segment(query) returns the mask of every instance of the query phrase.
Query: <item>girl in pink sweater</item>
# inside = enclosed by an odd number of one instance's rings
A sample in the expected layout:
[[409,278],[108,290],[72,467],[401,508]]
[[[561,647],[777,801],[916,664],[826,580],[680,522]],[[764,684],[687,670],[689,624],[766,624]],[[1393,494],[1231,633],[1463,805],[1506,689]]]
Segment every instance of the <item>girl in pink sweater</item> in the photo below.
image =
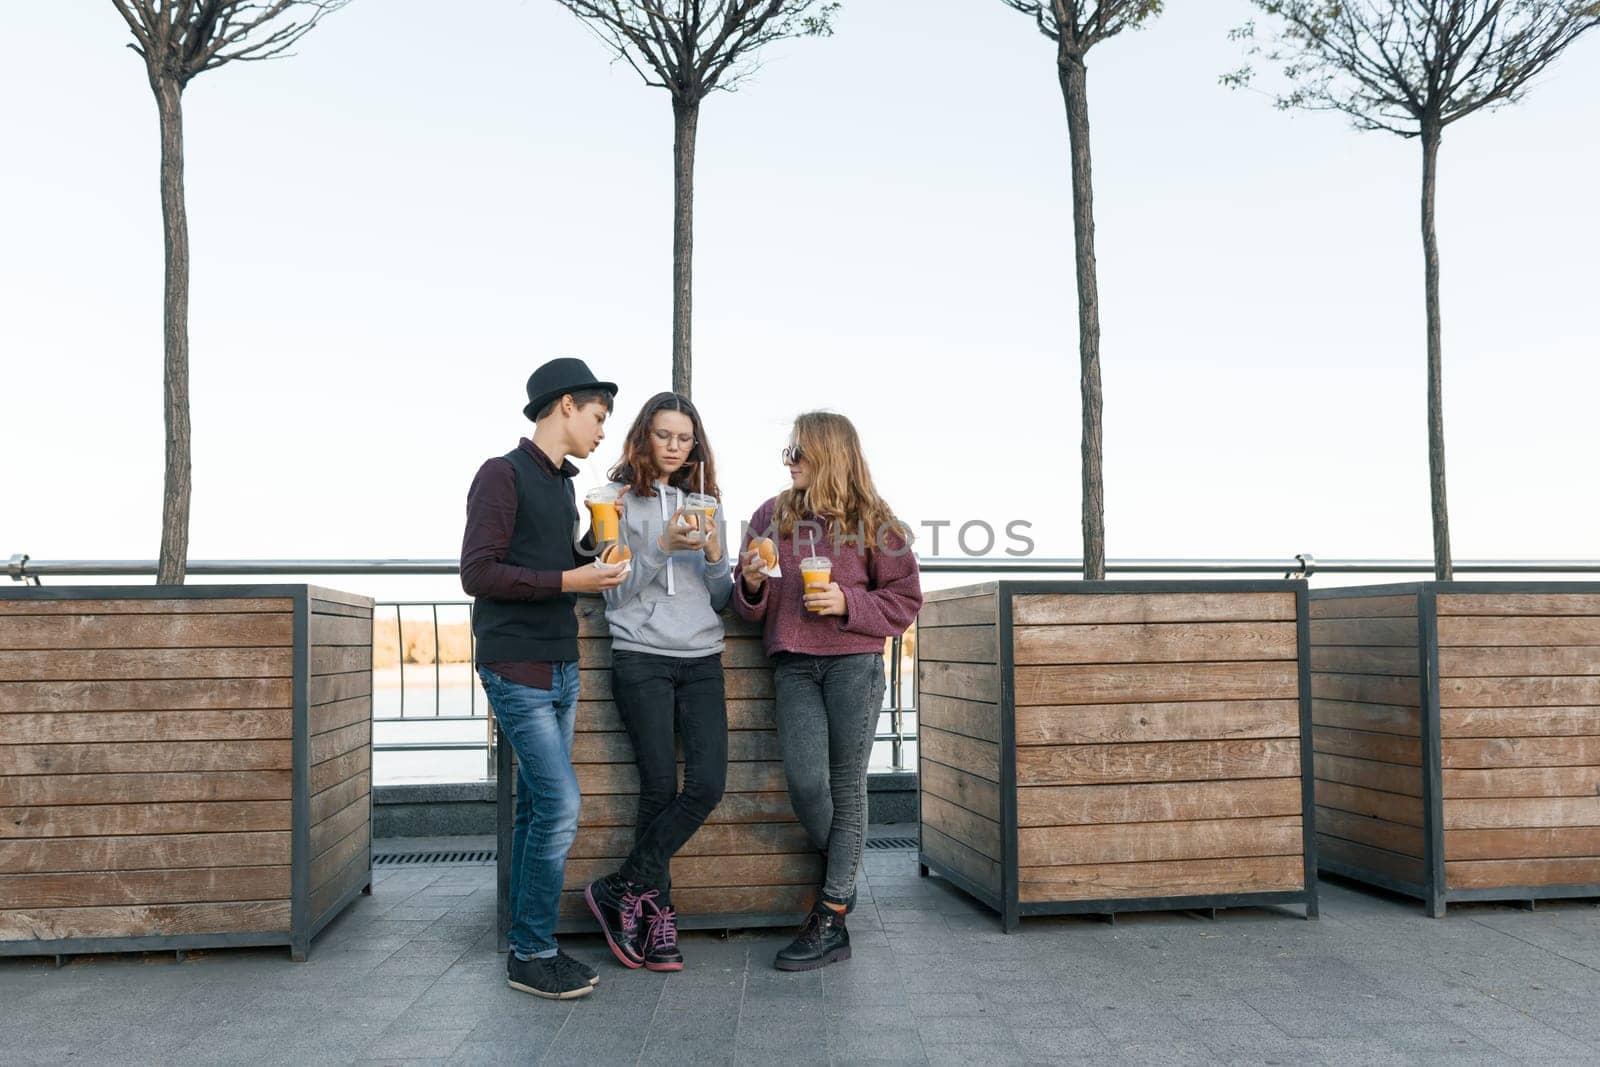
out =
[[[746,535],[733,606],[742,617],[763,623],[765,649],[774,658],[778,731],[790,798],[797,815],[827,863],[821,896],[792,943],[778,954],[774,965],[781,970],[809,970],[851,957],[845,917],[853,903],[865,832],[867,768],[885,691],[884,640],[902,634],[914,620],[922,602],[918,566],[910,545],[910,532],[876,491],[854,426],[843,415],[815,412],[799,415],[782,458],[790,473],[791,487],[757,509]],[[832,580],[820,590],[805,592],[800,563],[812,555],[830,560]],[[776,542],[779,576],[770,576],[754,543],[764,536]]]

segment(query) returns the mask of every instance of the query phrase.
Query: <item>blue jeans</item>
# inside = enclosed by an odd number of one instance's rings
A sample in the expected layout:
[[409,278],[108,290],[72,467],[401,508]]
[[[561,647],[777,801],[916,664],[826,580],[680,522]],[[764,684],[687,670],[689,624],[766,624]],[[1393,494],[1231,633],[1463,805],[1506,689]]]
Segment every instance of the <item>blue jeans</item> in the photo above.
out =
[[480,666],[479,674],[495,717],[518,759],[518,773],[510,866],[510,949],[521,958],[553,955],[557,949],[555,933],[566,858],[576,836],[580,803],[579,786],[571,760],[579,685],[578,662],[555,663],[550,691],[514,684]]

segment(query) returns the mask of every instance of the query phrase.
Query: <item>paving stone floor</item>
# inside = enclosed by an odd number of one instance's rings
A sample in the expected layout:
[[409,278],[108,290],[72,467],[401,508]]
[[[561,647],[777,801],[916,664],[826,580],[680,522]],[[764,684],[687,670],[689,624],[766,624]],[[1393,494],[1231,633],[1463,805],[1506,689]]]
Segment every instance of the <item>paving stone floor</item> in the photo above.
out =
[[1443,921],[1426,919],[1416,905],[1339,883],[1324,884],[1321,921],[1307,923],[1287,910],[1124,916],[1113,925],[1093,918],[1036,919],[1005,936],[993,916],[938,879],[919,879],[911,852],[869,852],[860,906],[851,919],[854,960],[818,972],[782,975],[769,962],[786,938],[779,932],[685,935],[688,969],[674,976],[628,971],[611,963],[597,937],[568,938],[567,949],[601,967],[603,983],[593,996],[567,1004],[541,1001],[509,989],[489,931],[495,903],[491,865],[381,870],[373,896],[361,899],[315,942],[309,963],[294,965],[280,949],[79,959],[60,969],[40,958],[0,960],[0,1063],[322,1063],[695,1064],[948,1064],[970,1067],[1028,1063],[1600,1063],[1600,909],[1591,903],[1461,907]]

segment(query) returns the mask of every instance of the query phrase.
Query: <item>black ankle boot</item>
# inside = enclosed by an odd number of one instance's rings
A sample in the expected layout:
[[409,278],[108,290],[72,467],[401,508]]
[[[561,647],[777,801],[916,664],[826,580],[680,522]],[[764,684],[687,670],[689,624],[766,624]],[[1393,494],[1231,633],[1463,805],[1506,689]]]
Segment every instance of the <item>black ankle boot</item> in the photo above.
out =
[[818,902],[808,915],[792,943],[778,953],[774,964],[777,969],[785,971],[802,971],[820,968],[831,963],[850,959],[851,953],[845,915]]
[[640,944],[639,922],[642,910],[641,887],[631,884],[619,874],[612,874],[590,883],[585,889],[585,898],[589,909],[599,923],[611,950],[619,962],[631,969],[637,969],[644,964],[644,954]]

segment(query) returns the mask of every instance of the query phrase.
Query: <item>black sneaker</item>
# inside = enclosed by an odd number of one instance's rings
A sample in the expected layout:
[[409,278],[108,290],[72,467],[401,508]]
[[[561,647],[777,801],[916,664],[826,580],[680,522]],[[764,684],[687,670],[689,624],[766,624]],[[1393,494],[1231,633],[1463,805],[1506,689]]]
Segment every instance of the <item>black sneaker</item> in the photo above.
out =
[[574,970],[592,986],[597,986],[599,982],[599,977],[596,971],[575,958],[569,955],[563,950],[558,950],[558,958],[564,961],[567,966]]
[[653,893],[644,896],[646,930],[644,941],[644,967],[650,970],[660,972],[681,971],[685,963],[678,945],[676,911],[670,903],[659,906]]
[[535,958],[525,961],[519,960],[514,953],[508,953],[508,982],[511,987],[546,999],[565,1000],[590,995],[595,988],[582,975],[560,956],[548,958]]
[[585,898],[589,909],[599,923],[609,946],[619,962],[631,969],[637,969],[644,964],[644,954],[640,946],[639,921],[642,909],[639,887],[630,883],[619,874],[612,874],[590,883],[585,890]]
[[777,954],[774,965],[777,969],[785,971],[805,971],[852,958],[844,915],[818,902],[808,915],[792,943]]

